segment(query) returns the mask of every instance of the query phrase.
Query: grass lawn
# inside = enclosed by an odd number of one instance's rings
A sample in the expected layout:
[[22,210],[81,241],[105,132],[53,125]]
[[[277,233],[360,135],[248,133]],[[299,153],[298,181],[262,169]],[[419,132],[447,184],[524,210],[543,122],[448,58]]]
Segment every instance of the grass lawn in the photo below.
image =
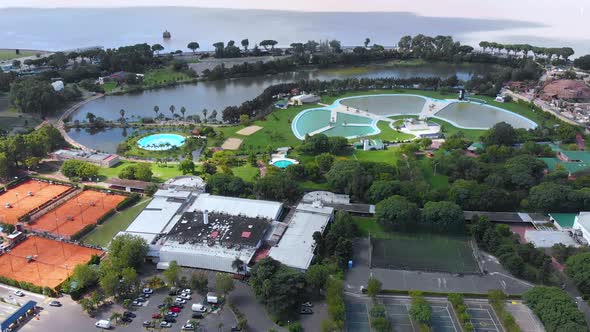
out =
[[259,175],[259,170],[258,168],[248,164],[243,166],[235,167],[231,168],[232,171],[234,175],[239,177],[248,182],[254,182],[256,177]]
[[134,206],[116,214],[107,220],[102,225],[98,225],[95,230],[85,237],[82,241],[84,243],[95,245],[103,247],[107,247],[109,243],[114,237],[119,232],[126,229],[148,204],[152,199],[144,199]]
[[[178,176],[183,175],[181,171],[179,171],[176,164],[169,164],[166,166],[157,165],[154,163],[150,163],[154,178],[154,182],[161,183],[171,178]],[[100,168],[99,175],[107,178],[118,177],[119,172],[125,167],[134,164],[138,164],[135,162],[123,161],[114,167],[108,168]]]
[[40,52],[26,51],[20,50],[20,54],[16,54],[14,49],[0,49],[0,61],[2,61],[14,59],[24,57],[33,56]]
[[399,153],[397,148],[390,148],[385,150],[371,151],[355,150],[353,154],[352,158],[360,161],[381,162],[392,164],[396,164],[400,157]]
[[449,183],[448,176],[440,174],[434,175],[434,165],[432,165],[431,159],[425,158],[418,161],[424,175],[426,181],[430,184],[433,189],[439,189],[443,190],[449,188]]
[[301,188],[305,190],[315,191],[318,190],[330,190],[330,185],[326,182],[318,183],[311,181],[307,180],[309,181],[303,181],[299,182]]
[[440,271],[454,273],[475,273],[480,272],[467,237],[452,236],[435,234],[415,233],[410,234],[384,231],[376,222],[375,218],[359,217],[354,217],[353,221],[358,227],[361,236],[366,237],[370,232],[372,245],[371,262],[373,267],[430,271]]
[[175,71],[171,68],[163,68],[159,69],[150,70],[146,72],[143,81],[143,85],[146,86],[157,85],[165,83],[172,81],[178,81],[187,80],[191,78],[184,73]]
[[117,88],[117,83],[113,81],[109,82],[105,82],[102,86],[105,92],[106,93],[110,93]]
[[391,142],[399,141],[410,140],[416,137],[410,134],[404,133],[393,129],[389,126],[389,122],[385,121],[378,121],[377,126],[382,132],[377,135],[371,136],[369,137],[375,138],[379,138],[385,141],[393,141]]

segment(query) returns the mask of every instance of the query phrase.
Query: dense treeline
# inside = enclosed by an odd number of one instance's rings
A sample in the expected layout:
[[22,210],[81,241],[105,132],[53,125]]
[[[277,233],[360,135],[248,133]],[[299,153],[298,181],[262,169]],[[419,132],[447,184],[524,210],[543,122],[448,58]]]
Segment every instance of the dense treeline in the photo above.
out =
[[11,105],[20,111],[26,113],[35,113],[44,116],[51,114],[60,106],[67,102],[79,99],[82,95],[81,91],[76,87],[66,87],[61,91],[55,91],[51,85],[49,80],[44,80],[39,77],[29,77],[14,81],[10,86],[9,98]]
[[502,264],[509,272],[515,276],[532,282],[548,284],[556,282],[552,274],[551,258],[540,249],[536,249],[534,245],[530,243],[524,244],[520,243],[518,235],[513,233],[507,225],[492,223],[484,217],[472,219],[471,232],[478,244],[480,248],[491,253],[499,259]]
[[25,167],[31,169],[36,168],[42,158],[46,157],[48,153],[57,149],[65,147],[67,144],[57,129],[51,126],[42,126],[44,127],[27,134],[19,134],[0,139],[0,178],[5,179],[15,174],[18,168]]
[[573,300],[563,291],[554,287],[534,287],[524,293],[523,298],[525,302],[541,320],[547,332],[580,332],[589,331],[583,314],[578,309]]

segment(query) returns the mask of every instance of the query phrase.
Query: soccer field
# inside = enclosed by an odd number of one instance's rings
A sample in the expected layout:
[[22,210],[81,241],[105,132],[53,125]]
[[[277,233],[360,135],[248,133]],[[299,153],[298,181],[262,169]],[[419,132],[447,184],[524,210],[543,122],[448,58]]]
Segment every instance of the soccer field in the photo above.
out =
[[469,238],[453,237],[442,235],[420,234],[406,234],[394,233],[390,238],[384,239],[371,239],[371,267],[380,268],[414,270],[438,272],[461,273],[479,273],[479,267],[474,257]]

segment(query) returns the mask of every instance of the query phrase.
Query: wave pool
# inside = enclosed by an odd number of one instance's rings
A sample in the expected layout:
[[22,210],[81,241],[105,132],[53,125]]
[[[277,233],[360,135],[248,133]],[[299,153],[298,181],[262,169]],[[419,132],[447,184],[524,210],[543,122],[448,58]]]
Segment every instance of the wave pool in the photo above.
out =
[[137,141],[137,145],[142,149],[152,151],[163,151],[172,149],[184,145],[186,137],[176,134],[154,134],[142,138]]

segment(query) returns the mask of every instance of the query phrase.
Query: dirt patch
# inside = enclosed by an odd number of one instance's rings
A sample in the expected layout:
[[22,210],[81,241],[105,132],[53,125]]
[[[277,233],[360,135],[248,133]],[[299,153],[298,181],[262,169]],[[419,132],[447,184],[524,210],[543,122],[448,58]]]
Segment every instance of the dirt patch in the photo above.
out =
[[238,150],[242,142],[242,140],[237,138],[229,138],[222,144],[221,148],[225,150]]
[[237,134],[247,136],[251,135],[258,131],[262,129],[262,127],[254,125],[253,126],[249,126],[237,131]]

